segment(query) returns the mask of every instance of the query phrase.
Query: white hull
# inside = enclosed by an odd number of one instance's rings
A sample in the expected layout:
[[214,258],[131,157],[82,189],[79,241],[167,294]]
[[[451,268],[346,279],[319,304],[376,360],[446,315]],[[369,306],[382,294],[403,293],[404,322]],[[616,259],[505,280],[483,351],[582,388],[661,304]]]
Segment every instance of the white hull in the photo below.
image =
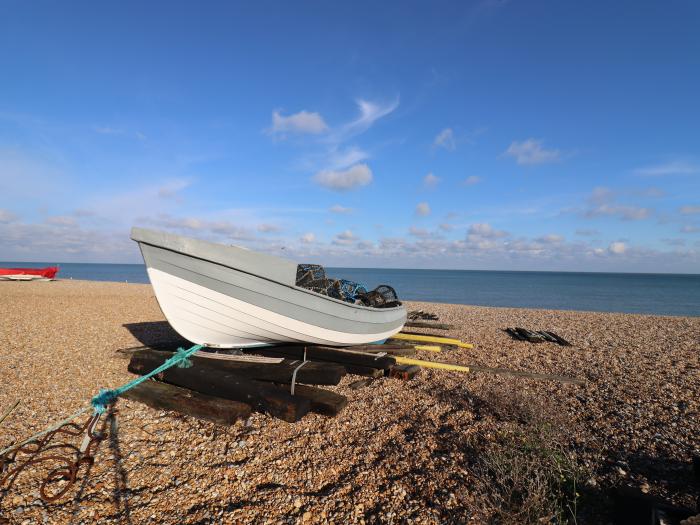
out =
[[163,313],[176,331],[189,341],[211,347],[230,348],[250,347],[278,343],[307,343],[338,346],[361,344],[383,340],[395,334],[398,329],[372,335],[370,341],[367,334],[342,332],[310,324],[260,307],[170,274],[158,269],[149,267],[148,274]]
[[0,281],[48,281],[53,280],[38,275],[22,274],[14,274],[12,275],[0,275]]

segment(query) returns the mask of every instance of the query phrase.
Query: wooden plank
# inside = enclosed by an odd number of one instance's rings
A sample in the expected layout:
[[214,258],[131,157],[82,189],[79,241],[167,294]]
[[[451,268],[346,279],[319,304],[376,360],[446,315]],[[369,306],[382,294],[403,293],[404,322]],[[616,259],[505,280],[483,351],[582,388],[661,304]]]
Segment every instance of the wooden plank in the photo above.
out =
[[421,342],[435,343],[456,346],[462,348],[473,348],[473,344],[469,343],[465,343],[457,339],[451,338],[446,338],[441,336],[437,336],[422,334],[405,333],[401,332],[391,337],[390,340],[416,341]]
[[299,359],[303,359],[305,354],[307,360],[332,362],[347,365],[353,365],[383,369],[387,369],[396,363],[395,357],[387,356],[381,356],[371,353],[352,350],[345,348],[341,349],[339,348],[319,346],[307,346],[307,347],[295,345],[284,346],[280,346],[246,349],[247,352],[264,355],[282,355]]
[[384,370],[375,368],[359,366],[360,365],[344,365],[345,368],[348,374],[361,376],[373,378],[379,378],[384,376]]
[[322,389],[304,385],[295,385],[294,397],[300,397],[306,399],[310,402],[311,411],[325,416],[334,417],[347,405],[348,401],[346,397],[337,393]]
[[455,328],[455,325],[434,322],[428,321],[407,321],[404,325],[405,327],[420,328],[424,328],[442,330],[450,330]]
[[348,385],[349,389],[355,390],[366,387],[367,386],[373,382],[373,378],[368,378],[364,379],[361,379],[353,382]]
[[157,410],[166,410],[175,411],[194,418],[206,420],[225,425],[232,425],[236,420],[248,418],[251,413],[251,407],[247,404],[232,400],[209,396],[201,393],[152,380],[141,383],[120,396],[144,404]]
[[398,355],[409,356],[416,355],[417,351],[415,345],[397,344],[388,344],[384,345],[370,345],[372,347],[362,351],[369,353],[385,353],[388,355],[396,356]]
[[[265,412],[284,421],[293,422],[300,420],[310,409],[310,401],[298,396],[292,396],[287,392],[273,384],[247,379],[236,374],[200,363],[188,368],[172,367],[155,376],[158,380],[199,392],[208,395],[242,402],[248,404],[255,410]],[[145,355],[138,353],[132,356],[128,368],[130,372],[141,375],[145,374],[161,365],[164,360],[149,358]]]
[[[219,359],[208,357],[198,352],[189,358],[196,365],[230,372],[249,379],[281,383],[290,383],[294,371],[300,365],[302,361],[280,358],[272,358],[280,360],[276,363],[261,363],[254,361],[241,361],[230,359]],[[297,370],[296,381],[300,383],[312,384],[337,385],[346,373],[345,368],[338,364],[308,362]],[[173,355],[172,353],[151,349],[142,349],[131,355],[135,357],[161,363]],[[247,358],[268,359],[263,357],[246,355]]]

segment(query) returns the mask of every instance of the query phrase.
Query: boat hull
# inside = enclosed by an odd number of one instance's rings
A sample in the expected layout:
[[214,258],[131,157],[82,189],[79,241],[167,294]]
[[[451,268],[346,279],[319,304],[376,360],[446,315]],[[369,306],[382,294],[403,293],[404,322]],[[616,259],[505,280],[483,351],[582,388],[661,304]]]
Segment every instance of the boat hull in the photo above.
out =
[[180,335],[192,342],[212,347],[231,348],[247,347],[283,343],[307,343],[336,346],[345,346],[370,343],[388,338],[402,329],[406,318],[405,307],[378,309],[351,304],[291,285],[260,277],[232,267],[236,259],[228,266],[160,246],[139,242],[153,288],[161,309],[171,325]]

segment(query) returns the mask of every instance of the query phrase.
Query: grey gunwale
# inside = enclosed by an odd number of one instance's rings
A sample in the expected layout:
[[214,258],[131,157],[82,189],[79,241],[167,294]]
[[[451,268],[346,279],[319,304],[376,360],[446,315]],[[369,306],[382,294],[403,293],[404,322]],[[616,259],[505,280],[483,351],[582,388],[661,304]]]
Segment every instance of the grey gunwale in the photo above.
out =
[[373,308],[347,303],[288,283],[290,279],[294,282],[296,278],[296,264],[285,259],[249,251],[238,247],[220,245],[160,232],[133,228],[131,238],[138,242],[147,266],[277,313],[313,325],[348,333],[381,333],[400,328],[405,321],[405,310],[403,306],[385,309]]

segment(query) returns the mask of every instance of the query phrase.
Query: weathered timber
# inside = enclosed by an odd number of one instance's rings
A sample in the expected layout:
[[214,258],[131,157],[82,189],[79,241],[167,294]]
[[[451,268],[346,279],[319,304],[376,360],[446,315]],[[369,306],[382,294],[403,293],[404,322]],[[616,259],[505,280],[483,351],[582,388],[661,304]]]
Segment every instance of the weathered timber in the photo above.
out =
[[[388,355],[410,356],[416,354],[416,349],[414,345],[398,344],[386,344],[382,345],[369,345],[366,349],[362,347],[361,351],[374,354],[385,352]],[[352,347],[354,351],[357,347]]]
[[404,325],[405,327],[418,328],[424,328],[442,330],[450,330],[455,328],[455,326],[450,324],[439,323],[428,321],[407,321]]
[[[161,381],[193,390],[207,395],[244,402],[249,405],[255,410],[264,412],[288,422],[295,422],[301,419],[310,409],[310,400],[297,396],[292,396],[286,391],[272,384],[248,379],[225,370],[220,370],[214,367],[199,364],[186,368],[172,367],[158,374],[156,378]],[[127,369],[134,374],[143,375],[158,367],[164,361],[156,359],[150,359],[143,355],[134,354]]]
[[395,358],[388,356],[378,356],[370,353],[351,350],[347,348],[341,349],[332,347],[316,346],[282,345],[278,346],[265,347],[246,349],[247,352],[263,355],[282,355],[296,359],[303,359],[306,350],[306,360],[331,362],[338,363],[345,365],[354,365],[382,369],[387,369],[396,363]]
[[515,330],[512,328],[506,328],[504,331],[510,335],[514,339],[522,341],[526,341],[527,339],[521,335]]
[[544,332],[556,340],[560,345],[565,346],[572,346],[572,344],[568,341],[564,339],[554,332],[548,331]]
[[344,365],[345,368],[348,374],[361,376],[373,378],[379,378],[384,376],[384,370],[375,368],[359,366],[360,365]]
[[551,342],[558,343],[557,339],[556,339],[546,331],[536,331],[535,333],[538,335],[542,336],[547,342]]
[[397,364],[390,368],[387,372],[388,377],[404,380],[409,380],[414,378],[420,371],[420,367],[416,365],[403,365]]
[[[348,401],[346,397],[337,393],[322,389],[304,385],[295,385],[295,392],[293,397],[298,397],[303,398],[309,401],[311,411],[325,416],[334,417],[347,405]],[[285,385],[285,389],[290,388]]]
[[512,376],[540,380],[547,380],[579,385],[585,384],[584,380],[578,378],[566,376],[548,374],[544,374],[500,368],[484,367],[484,366],[468,364],[468,368],[473,372],[490,373],[490,374]]
[[373,382],[373,378],[364,378],[366,379],[361,379],[353,382],[348,385],[349,389],[355,390],[366,387],[367,386]]
[[157,410],[171,410],[199,419],[208,420],[218,424],[229,425],[233,424],[236,420],[248,418],[251,413],[251,407],[247,404],[237,401],[211,396],[157,381],[150,380],[142,383],[122,394],[124,398],[145,404]]
[[520,327],[516,327],[515,330],[523,337],[530,342],[535,343],[540,343],[545,341],[544,337],[529,330]]
[[[281,362],[276,364],[248,362],[224,359],[214,359],[198,353],[189,358],[195,365],[227,371],[249,379],[281,383],[290,383],[294,370],[300,365],[301,361],[290,359],[285,359]],[[337,385],[345,374],[345,369],[342,365],[329,363],[309,362],[297,370],[296,382],[308,384]],[[140,359],[154,360],[160,363],[171,357],[172,353],[151,349],[142,349],[131,355]]]

